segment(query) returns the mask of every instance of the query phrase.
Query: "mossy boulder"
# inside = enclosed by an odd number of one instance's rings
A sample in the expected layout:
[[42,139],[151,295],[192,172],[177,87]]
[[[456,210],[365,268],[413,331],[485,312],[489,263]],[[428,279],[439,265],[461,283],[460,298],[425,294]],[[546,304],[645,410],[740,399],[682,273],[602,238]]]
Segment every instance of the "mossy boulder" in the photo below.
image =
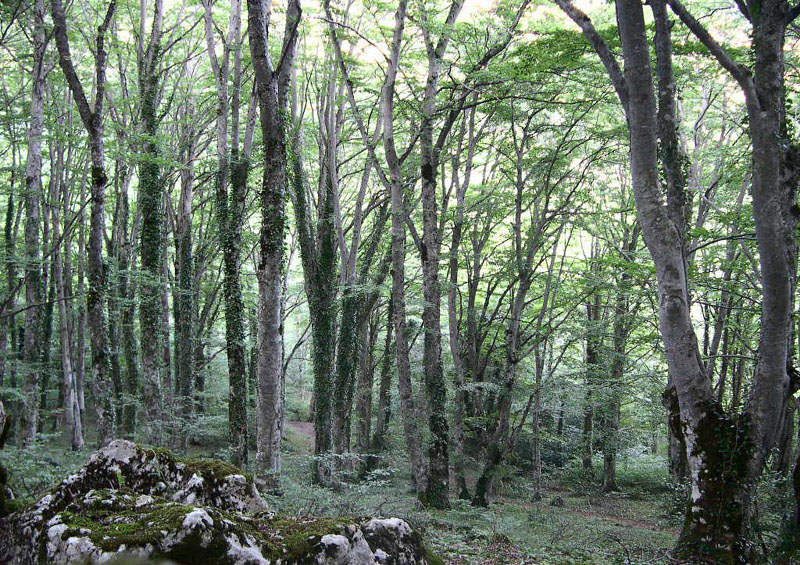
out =
[[405,521],[394,518],[384,520],[349,517],[325,518],[298,518],[278,517],[268,511],[251,478],[230,465],[216,461],[183,461],[164,450],[150,450],[125,441],[116,441],[92,456],[87,466],[64,481],[32,506],[0,519],[0,563],[31,564],[106,563],[120,557],[148,560],[166,560],[171,563],[237,565],[308,563],[327,565],[422,564],[427,562],[420,538]]

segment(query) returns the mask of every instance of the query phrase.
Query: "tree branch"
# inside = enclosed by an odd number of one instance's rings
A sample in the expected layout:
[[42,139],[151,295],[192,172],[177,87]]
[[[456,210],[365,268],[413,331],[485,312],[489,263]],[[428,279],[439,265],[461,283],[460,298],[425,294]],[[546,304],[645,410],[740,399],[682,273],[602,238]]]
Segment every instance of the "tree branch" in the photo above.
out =
[[711,53],[715,57],[722,67],[726,69],[740,85],[745,95],[749,100],[757,101],[757,96],[751,72],[748,68],[734,61],[730,54],[711,35],[708,31],[683,5],[679,0],[667,0],[672,10],[697,38]]
[[569,0],[555,0],[558,5],[570,19],[580,27],[587,39],[594,48],[605,67],[627,116],[628,113],[629,89],[622,70],[614,54],[608,45],[598,32],[590,18]]

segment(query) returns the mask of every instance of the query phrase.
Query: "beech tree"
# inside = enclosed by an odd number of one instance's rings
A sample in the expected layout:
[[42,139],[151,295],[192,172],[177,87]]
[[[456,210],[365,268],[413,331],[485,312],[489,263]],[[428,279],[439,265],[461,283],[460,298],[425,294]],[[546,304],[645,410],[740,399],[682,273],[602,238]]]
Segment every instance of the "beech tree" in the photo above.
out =
[[105,221],[105,202],[107,177],[104,159],[104,131],[103,112],[105,92],[107,58],[105,35],[109,28],[116,8],[116,0],[111,0],[100,25],[97,29],[95,52],[95,97],[91,107],[73,62],[68,35],[65,11],[61,0],[51,0],[51,11],[54,24],[54,36],[59,55],[59,63],[65,76],[89,139],[91,161],[91,193],[90,232],[88,246],[88,277],[89,285],[87,299],[88,321],[92,355],[92,375],[95,397],[98,401],[95,406],[97,414],[99,445],[105,445],[113,438],[115,422],[109,375],[108,345],[105,325],[106,291],[106,277],[103,264],[103,252]]

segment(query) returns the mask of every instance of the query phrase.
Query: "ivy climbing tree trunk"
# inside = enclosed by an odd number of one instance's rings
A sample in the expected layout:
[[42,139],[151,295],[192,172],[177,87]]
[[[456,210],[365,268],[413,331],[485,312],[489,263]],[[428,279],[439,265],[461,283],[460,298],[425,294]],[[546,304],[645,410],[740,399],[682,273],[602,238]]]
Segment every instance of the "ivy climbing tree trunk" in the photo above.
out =
[[195,185],[195,175],[194,162],[197,152],[196,143],[197,133],[194,127],[194,105],[188,100],[182,111],[185,126],[180,135],[181,139],[180,160],[184,165],[180,173],[180,194],[175,222],[175,268],[176,288],[173,303],[175,326],[175,393],[179,414],[185,414],[185,410],[193,397],[196,374],[195,343],[197,316],[195,277],[194,244],[192,230],[192,208]]
[[[166,334],[162,318],[162,289],[165,282],[162,275],[164,256],[164,185],[160,169],[159,127],[160,65],[163,12],[163,0],[154,0],[152,27],[146,46],[143,32],[139,46],[138,67],[139,74],[140,114],[143,136],[143,155],[139,170],[139,206],[142,215],[141,236],[141,265],[143,273],[140,295],[141,357],[146,435],[152,443],[159,444],[163,443],[163,386],[169,366],[164,366],[163,350]],[[141,3],[141,31],[146,27],[147,1]]]
[[281,386],[282,364],[282,292],[284,265],[284,236],[286,225],[285,201],[287,180],[287,155],[285,119],[288,108],[288,94],[292,67],[294,63],[298,28],[301,16],[300,0],[289,0],[282,51],[277,67],[273,66],[269,50],[269,29],[270,5],[264,0],[248,0],[248,15],[250,48],[256,79],[256,90],[259,102],[262,137],[264,145],[264,169],[260,200],[262,214],[257,269],[259,292],[258,337],[258,388],[257,445],[256,468],[260,478],[272,487],[277,487],[281,469],[282,395]]
[[[215,179],[215,206],[220,245],[223,250],[223,293],[225,316],[226,346],[229,380],[229,435],[231,443],[231,458],[236,465],[244,466],[248,460],[246,357],[245,350],[246,332],[241,277],[242,235],[246,187],[249,168],[249,150],[240,155],[238,134],[242,84],[241,43],[241,1],[232,0],[228,32],[221,61],[217,58],[210,0],[204,1],[206,41],[212,69],[217,82],[217,169]],[[229,93],[230,59],[234,55],[233,94]],[[233,148],[229,154],[229,115],[232,111]]]
[[377,413],[371,445],[371,450],[381,451],[386,449],[386,436],[391,416],[391,401],[392,361],[394,356],[393,345],[393,303],[390,296],[387,307],[386,327],[379,383],[378,404]]

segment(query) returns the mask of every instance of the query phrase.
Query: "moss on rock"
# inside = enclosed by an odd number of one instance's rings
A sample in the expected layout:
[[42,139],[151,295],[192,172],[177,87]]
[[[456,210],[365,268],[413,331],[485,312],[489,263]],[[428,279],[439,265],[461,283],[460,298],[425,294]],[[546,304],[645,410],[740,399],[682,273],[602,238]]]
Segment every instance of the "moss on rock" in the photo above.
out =
[[422,564],[435,559],[426,555],[419,536],[407,523],[399,519],[365,520],[353,517],[317,518],[278,517],[263,511],[266,507],[252,481],[235,467],[224,462],[209,460],[180,460],[167,450],[143,448],[129,442],[117,441],[92,456],[86,467],[68,478],[29,508],[0,519],[0,561],[25,565],[43,563],[101,563],[122,556],[144,559],[165,559],[180,564],[254,565],[303,563],[364,565],[376,563],[395,564]]

